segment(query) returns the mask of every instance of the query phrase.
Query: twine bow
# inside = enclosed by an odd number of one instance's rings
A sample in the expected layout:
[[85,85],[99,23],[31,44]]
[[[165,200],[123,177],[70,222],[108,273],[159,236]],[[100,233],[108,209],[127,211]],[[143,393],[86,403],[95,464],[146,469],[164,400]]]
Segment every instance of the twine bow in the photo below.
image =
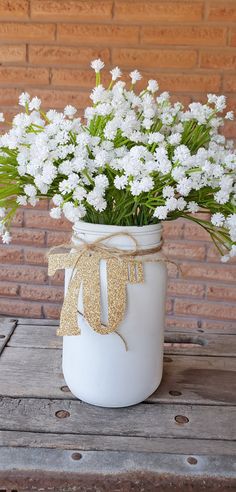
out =
[[[118,232],[99,238],[91,243],[87,243],[82,237],[78,237],[82,244],[67,243],[54,247],[48,252],[49,262],[48,274],[51,276],[59,269],[68,268],[72,268],[72,274],[61,312],[60,325],[57,334],[62,336],[69,335],[78,335],[81,333],[77,318],[77,311],[78,297],[82,286],[83,291],[83,315],[93,330],[101,334],[107,334],[116,331],[124,316],[126,305],[126,284],[143,283],[144,279],[143,274],[143,261],[167,262],[168,260],[162,258],[148,259],[148,255],[153,255],[161,250],[162,245],[155,248],[143,250],[138,250],[138,244],[136,239],[132,235],[127,232]],[[100,285],[100,260],[106,260],[107,280],[108,312],[108,321],[107,325],[101,324]],[[128,237],[133,241],[134,247],[130,250],[126,250],[106,245],[105,241],[117,236]],[[69,249],[68,253],[55,253],[55,250],[64,248]]]

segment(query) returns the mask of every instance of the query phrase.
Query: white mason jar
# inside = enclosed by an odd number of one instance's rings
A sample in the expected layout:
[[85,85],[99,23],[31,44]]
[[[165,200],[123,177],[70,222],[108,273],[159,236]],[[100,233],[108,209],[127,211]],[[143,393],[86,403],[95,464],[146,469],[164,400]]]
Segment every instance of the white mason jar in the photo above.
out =
[[[123,407],[133,405],[143,401],[155,391],[161,382],[163,367],[163,348],[165,304],[167,277],[166,263],[161,262],[145,262],[143,266],[144,276],[144,283],[136,284],[127,284],[127,304],[124,318],[117,330],[121,337],[115,332],[108,334],[101,334],[94,331],[88,324],[82,315],[78,314],[78,322],[81,332],[79,336],[63,336],[63,371],[66,383],[74,395],[85,402],[95,405],[107,407]],[[158,224],[140,227],[132,226],[127,227],[86,223],[81,221],[76,227],[72,241],[77,244],[81,244],[79,236],[87,242],[92,242],[109,234],[127,232],[136,239],[139,250],[154,248],[161,244],[162,225]],[[101,313],[101,323],[106,324],[108,313],[107,298],[106,261],[102,259],[100,263]],[[126,250],[133,249],[135,243],[127,236],[116,236],[107,240],[104,244]],[[65,295],[71,277],[72,269],[66,269],[65,276]],[[82,295],[81,291],[78,300],[78,312],[83,313]],[[155,257],[161,258],[161,253],[156,253]]]

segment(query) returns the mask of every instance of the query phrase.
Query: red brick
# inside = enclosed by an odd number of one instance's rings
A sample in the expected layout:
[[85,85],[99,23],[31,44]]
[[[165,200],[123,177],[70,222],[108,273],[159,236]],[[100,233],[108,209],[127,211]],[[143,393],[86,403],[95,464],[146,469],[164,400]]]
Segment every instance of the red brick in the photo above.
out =
[[24,45],[16,45],[12,44],[14,45],[1,45],[0,48],[0,63],[18,63],[25,62],[26,58],[26,46]]
[[163,236],[164,240],[168,238],[182,238],[183,236],[184,226],[184,222],[182,219],[178,219],[178,220],[166,222],[163,222]]
[[5,246],[1,245],[0,248],[0,263],[4,263],[15,264],[23,263],[24,256],[23,251],[21,248],[16,248],[12,246]]
[[178,267],[178,263],[175,264],[171,262],[167,262],[166,267],[167,265],[168,278],[176,278],[178,275],[179,271]]
[[18,104],[19,93],[20,95],[19,89],[11,88],[0,88],[0,103],[2,107],[5,106],[16,106],[17,102]]
[[28,42],[31,41],[42,41],[42,38],[45,42],[48,41],[53,41],[55,38],[55,25],[51,24],[27,23],[0,23],[0,39],[5,41],[7,39],[12,41],[16,40],[20,40]]
[[62,302],[64,297],[64,293],[62,288],[58,287],[47,286],[43,286],[21,285],[20,288],[20,297],[24,299],[28,299],[38,301],[43,300],[41,301],[58,302]]
[[211,241],[210,235],[206,232],[204,228],[197,224],[192,222],[191,221],[187,219],[185,224],[184,235],[185,238],[188,239],[200,240]]
[[82,1],[76,0],[31,0],[31,15],[33,19],[42,19],[54,21],[57,20],[65,20],[82,21],[87,20],[92,21],[101,20],[101,21],[110,19],[112,16],[112,1],[108,0],[101,1],[97,0]]
[[47,279],[47,270],[42,267],[35,267],[23,265],[14,266],[10,265],[1,266],[0,273],[0,280],[3,280],[17,282],[30,282],[40,284],[45,283]]
[[[68,103],[74,106],[79,109],[83,109],[89,104],[91,104],[91,100],[89,98],[89,93],[75,90],[73,91],[59,90],[55,90],[40,90],[40,99],[41,97],[43,107],[46,108],[60,109],[64,108]],[[39,94],[39,90],[31,89],[30,92],[33,97]],[[82,113],[79,115],[81,116],[84,114]]]
[[166,327],[170,329],[173,328],[178,328],[179,330],[180,331],[186,329],[193,329],[193,330],[198,328],[198,322],[196,319],[186,318],[174,316],[173,315],[171,316],[167,316],[166,319],[165,323]]
[[66,219],[62,219],[56,220],[50,217],[49,212],[47,211],[34,211],[28,210],[26,211],[25,212],[25,223],[26,227],[41,229],[53,229],[58,228],[62,230],[71,230],[72,228],[72,224],[68,221]]
[[232,22],[236,21],[236,7],[235,2],[218,2],[212,1],[209,6],[208,16],[208,20],[212,21],[227,22],[227,21]]
[[28,18],[29,4],[28,0],[0,0],[0,19],[3,20],[7,19],[12,20],[14,19],[19,20],[23,20]]
[[166,314],[171,314],[173,311],[173,304],[172,300],[168,299],[166,301],[166,309],[165,307]]
[[41,316],[41,305],[37,303],[29,302],[24,302],[15,300],[17,299],[12,300],[4,299],[0,299],[0,311],[2,315],[18,316],[25,317],[36,318],[40,318]]
[[232,46],[236,46],[236,28],[235,30],[231,30],[230,37],[230,45]]
[[26,229],[26,228],[22,229],[18,229],[12,228],[11,232],[12,234],[12,240],[13,244],[31,245],[40,246],[44,245],[45,241],[45,232],[43,231]]
[[207,297],[210,299],[216,299],[229,301],[236,301],[236,287],[230,286],[226,287],[228,286],[219,285],[221,286],[213,285],[208,285],[207,288]]
[[105,48],[100,50],[92,48],[72,46],[42,45],[30,45],[29,48],[29,62],[32,63],[47,65],[60,65],[58,66],[75,64],[84,66],[88,68],[91,60],[95,58],[100,58],[106,63],[109,59],[109,50]]
[[115,20],[119,20],[133,22],[140,21],[141,23],[148,22],[152,23],[159,22],[188,22],[201,20],[203,12],[203,4],[194,2],[184,1],[177,4],[172,1],[171,2],[167,1],[135,1],[127,2],[127,0],[119,0],[115,2]]
[[232,75],[226,74],[223,77],[223,88],[225,91],[234,92],[236,91],[236,75]]
[[94,74],[90,71],[85,71],[74,69],[52,69],[52,77],[51,81],[52,85],[57,86],[71,86],[78,87],[78,85],[81,87],[93,87],[94,83]]
[[217,45],[221,46],[226,44],[226,29],[221,27],[215,27],[189,26],[181,27],[159,26],[144,26],[141,30],[141,43],[151,44],[180,45],[192,45],[197,46],[208,45]]
[[235,69],[236,63],[236,51],[231,50],[229,51],[222,51],[224,50],[218,51],[206,51],[201,53],[200,65],[202,68],[213,69],[221,69],[228,70]]
[[21,227],[23,224],[24,215],[23,210],[19,209],[18,209],[12,220],[11,225],[17,227]]
[[204,296],[205,288],[203,284],[195,283],[185,282],[181,279],[179,280],[169,280],[168,285],[168,295],[172,297],[178,296],[197,297],[201,298]]
[[201,302],[196,302],[184,300],[176,299],[175,304],[175,313],[179,314],[183,314],[201,316],[210,318],[227,319],[236,319],[236,305],[219,303]]
[[236,269],[235,265],[227,266],[224,264],[219,265],[217,264],[187,263],[182,263],[181,266],[183,280],[185,278],[196,278],[201,280],[206,279],[211,280],[215,280],[227,282],[235,282],[236,276]]
[[56,320],[60,318],[61,310],[61,304],[57,305],[49,304],[45,303],[43,306],[43,310],[45,318],[50,319],[56,319]]
[[135,66],[142,68],[157,68],[155,67],[164,68],[168,67],[171,68],[191,68],[195,66],[197,61],[197,55],[196,51],[184,50],[166,50],[158,49],[153,50],[118,48],[120,49],[112,49],[112,60],[114,65],[118,64],[123,67],[127,67],[132,69]]
[[226,138],[230,139],[234,139],[236,136],[236,122],[234,121],[226,121],[224,127],[224,134]]
[[0,282],[0,295],[9,297],[10,296],[17,296],[19,292],[19,287],[16,283]]
[[206,254],[206,249],[204,245],[199,244],[187,243],[184,241],[180,242],[176,241],[166,241],[163,246],[163,250],[164,254],[168,257],[175,258],[183,258],[187,259],[188,258],[192,260],[193,259],[197,260],[204,259]]
[[26,84],[31,85],[45,85],[49,84],[49,73],[48,69],[43,68],[13,67],[8,67],[2,66],[0,69],[0,84],[6,84],[7,86],[12,85],[21,85],[21,86]]
[[229,321],[222,321],[224,322],[217,320],[212,321],[210,320],[202,320],[202,328],[208,330],[212,330],[213,334],[215,332],[227,332],[231,331],[231,332],[235,333],[235,320],[234,318],[231,322]]
[[69,242],[71,238],[72,231],[70,232],[52,231],[48,231],[47,234],[47,246],[50,247],[56,246],[61,244]]
[[[167,73],[157,72],[154,74],[154,78],[157,78],[160,86],[160,90],[163,91],[167,90],[177,92],[190,92],[192,95],[192,92],[207,92],[211,91],[215,93],[219,91],[221,87],[221,76],[218,74],[188,73],[180,74],[178,71],[176,74],[172,73]],[[150,79],[150,74],[144,74],[146,80]]]
[[64,277],[65,273],[64,268],[63,270],[59,270],[51,277],[50,284],[55,285],[60,285],[60,286],[64,285]]
[[94,47],[94,40],[99,44],[103,44],[107,45],[111,42],[113,45],[120,44],[124,44],[126,45],[139,43],[139,28],[135,26],[126,26],[110,24],[96,24],[98,25],[90,24],[86,25],[80,24],[59,24],[57,31],[57,39],[64,42],[75,43],[92,44]]
[[24,255],[25,263],[29,264],[38,265],[46,265],[46,267],[48,263],[47,254],[47,250],[45,249],[33,248],[24,248]]

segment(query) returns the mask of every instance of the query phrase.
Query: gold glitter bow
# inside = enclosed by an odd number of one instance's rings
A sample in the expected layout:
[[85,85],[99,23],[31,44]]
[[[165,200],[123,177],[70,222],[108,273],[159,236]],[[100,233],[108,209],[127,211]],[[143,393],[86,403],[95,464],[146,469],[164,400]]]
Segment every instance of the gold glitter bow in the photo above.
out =
[[[116,331],[124,316],[126,305],[126,283],[143,283],[144,279],[143,274],[143,261],[134,258],[137,256],[151,254],[161,250],[161,246],[150,250],[138,251],[136,238],[126,232],[121,233],[115,233],[98,239],[92,243],[87,243],[80,237],[81,245],[69,244],[63,244],[54,248],[49,251],[49,266],[48,273],[51,277],[58,269],[72,268],[72,274],[61,312],[60,325],[57,334],[62,336],[69,335],[79,335],[80,331],[77,318],[77,310],[78,298],[81,286],[83,290],[83,305],[84,311],[83,315],[93,330],[101,334],[107,334]],[[106,260],[107,280],[108,312],[108,326],[101,324],[100,287],[100,260]],[[117,235],[120,236],[127,236],[134,242],[134,249],[126,251],[113,247],[107,246],[104,241]],[[59,248],[70,248],[70,251],[66,253],[52,253]]]

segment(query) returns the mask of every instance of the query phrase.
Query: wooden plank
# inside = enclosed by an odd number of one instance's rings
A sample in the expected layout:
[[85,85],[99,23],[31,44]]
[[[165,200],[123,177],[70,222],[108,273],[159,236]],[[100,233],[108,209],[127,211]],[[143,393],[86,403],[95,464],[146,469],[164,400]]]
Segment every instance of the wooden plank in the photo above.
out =
[[[147,471],[160,474],[175,474],[193,477],[200,474],[203,476],[236,478],[235,463],[233,457],[227,456],[211,456],[210,461],[204,456],[195,455],[197,462],[195,466],[189,466],[188,459],[188,455],[176,455],[149,453],[144,454],[135,452],[120,452],[112,451],[108,452],[84,451],[80,460],[73,460],[71,450],[39,449],[33,449],[21,448],[21,452],[16,448],[10,448],[2,447],[0,450],[0,470],[3,471],[32,471],[38,470],[42,472],[52,471],[57,472],[61,471],[70,473],[87,474],[87,475],[96,474],[102,475],[123,473],[124,471],[135,472]],[[75,452],[79,451],[76,447]]]
[[31,325],[46,326],[57,326],[59,325],[59,321],[57,320],[46,319],[38,318],[17,318],[17,321],[18,325]]
[[235,455],[235,441],[196,439],[167,438],[112,436],[109,435],[105,436],[98,435],[42,433],[15,431],[0,431],[0,446],[39,448],[68,449],[73,449],[78,448],[84,451],[98,450],[107,451],[127,451],[165,453],[176,454],[196,454],[207,455],[211,454],[218,455]]
[[20,399],[16,398],[0,397],[0,429],[33,432],[41,432],[105,435],[178,438],[236,440],[236,429],[234,425],[236,414],[236,407],[229,406],[225,407],[223,412],[221,406],[184,405],[164,404],[160,405],[144,403],[133,407],[112,409],[97,407],[73,400],[56,400],[24,398]]
[[[233,334],[209,333],[198,333],[193,331],[192,333],[169,331],[165,333],[165,354],[197,355],[233,357],[236,353],[236,338]],[[9,346],[14,347],[19,347],[56,348],[61,348],[62,344],[62,338],[56,336],[56,325],[50,325],[29,324],[25,325],[18,325],[16,330],[9,343]]]
[[45,349],[49,348],[62,349],[62,338],[56,335],[57,326],[53,325],[36,325],[29,324],[25,325],[17,325],[14,335],[9,342],[7,346],[14,347],[42,348]]
[[31,396],[36,397],[45,397],[68,398],[69,395],[61,390],[65,383],[62,371],[62,353],[58,350],[45,349],[13,348],[7,347],[0,359],[0,394],[5,395],[27,397]]
[[16,322],[13,321],[13,320],[5,318],[1,318],[0,321],[0,356],[3,351],[6,345],[10,338],[16,327]]
[[[236,367],[235,360],[231,358],[215,357],[173,356],[165,357],[163,379],[159,388],[148,400],[149,402],[162,403],[178,403],[232,405],[236,405],[236,379],[235,375]],[[73,399],[73,395],[64,391],[65,382],[63,377],[61,365],[61,351],[54,349],[17,348],[7,347],[0,361],[0,393],[5,396],[20,397],[33,397],[50,398]]]
[[165,334],[165,353],[168,354],[197,355],[204,356],[202,355],[216,356],[231,357],[235,357],[236,351],[236,335],[227,334],[229,335],[221,334],[195,334],[191,335],[183,332],[175,333],[171,333],[169,332]]

